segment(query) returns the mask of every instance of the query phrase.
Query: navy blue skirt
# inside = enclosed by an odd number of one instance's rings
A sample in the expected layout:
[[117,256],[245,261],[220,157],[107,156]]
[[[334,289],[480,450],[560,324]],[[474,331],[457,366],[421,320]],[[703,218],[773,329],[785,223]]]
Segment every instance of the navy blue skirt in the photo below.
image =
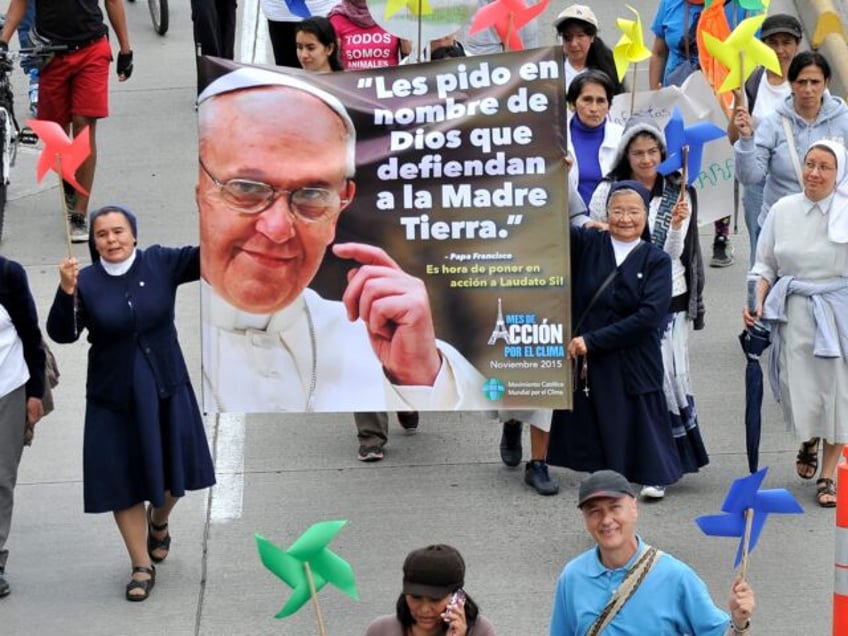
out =
[[591,389],[588,398],[581,389],[574,393],[574,411],[556,410],[553,415],[547,459],[549,464],[584,472],[592,472],[603,469],[615,470],[634,483],[666,486],[678,481],[683,472],[664,396],[661,390],[639,394],[625,394],[620,374],[604,374],[604,384]]
[[126,411],[117,412],[89,400],[86,407],[83,460],[84,510],[92,513],[122,510],[141,502],[150,501],[156,508],[164,505],[165,490],[176,496],[183,496],[186,491],[205,488],[215,484],[214,469],[202,419],[191,384],[187,382],[168,398],[160,400],[153,376],[144,357],[136,354],[133,365],[133,390],[132,403]]

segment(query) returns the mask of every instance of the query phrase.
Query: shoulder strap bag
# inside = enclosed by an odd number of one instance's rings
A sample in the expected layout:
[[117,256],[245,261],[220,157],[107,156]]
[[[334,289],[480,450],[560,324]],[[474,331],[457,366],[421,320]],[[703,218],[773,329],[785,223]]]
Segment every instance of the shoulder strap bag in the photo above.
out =
[[[580,329],[589,312],[605,290],[614,280],[617,276],[620,270],[618,265],[607,277],[601,284],[592,297],[576,323],[572,330],[572,337],[579,335]],[[637,252],[646,242],[642,241],[628,254],[627,259]]]
[[788,117],[784,116],[781,116],[783,128],[787,143],[787,145],[790,156],[801,190],[805,189],[804,188],[800,159],[795,145],[795,141],[790,122]]
[[672,70],[668,74],[665,85],[670,86],[681,86],[686,79],[693,73],[699,69],[699,63],[691,59],[690,42],[690,0],[684,0],[684,31],[683,42],[685,59]]
[[[48,346],[47,342],[42,338],[41,346],[45,354],[45,370],[44,393],[42,397],[43,412],[43,416],[45,416],[54,410],[54,403],[52,391],[58,384],[60,374],[55,356]],[[2,274],[3,285],[8,284],[9,276],[8,272],[9,268],[8,258],[4,263]],[[32,428],[28,432],[28,437],[25,441],[26,445],[30,445],[32,438]]]
[[656,563],[663,552],[653,546],[649,546],[635,564],[629,569],[620,585],[604,609],[587,632],[587,636],[597,636],[609,625],[625,604],[633,595]]

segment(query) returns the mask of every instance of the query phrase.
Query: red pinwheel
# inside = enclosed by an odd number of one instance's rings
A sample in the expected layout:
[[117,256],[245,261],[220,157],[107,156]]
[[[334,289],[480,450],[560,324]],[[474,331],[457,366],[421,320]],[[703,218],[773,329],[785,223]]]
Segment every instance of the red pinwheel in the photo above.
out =
[[88,126],[84,129],[71,141],[63,128],[57,122],[42,120],[29,120],[28,124],[37,135],[44,143],[44,148],[38,160],[37,169],[37,181],[40,183],[46,173],[52,169],[63,179],[84,195],[88,195],[87,191],[77,182],[75,174],[77,170],[90,154],[90,139]]
[[493,27],[503,43],[507,51],[523,50],[524,46],[518,33],[520,29],[547,9],[549,0],[542,0],[537,4],[529,6],[522,0],[495,0],[495,1],[479,9],[473,18],[468,34],[473,34],[489,27]]

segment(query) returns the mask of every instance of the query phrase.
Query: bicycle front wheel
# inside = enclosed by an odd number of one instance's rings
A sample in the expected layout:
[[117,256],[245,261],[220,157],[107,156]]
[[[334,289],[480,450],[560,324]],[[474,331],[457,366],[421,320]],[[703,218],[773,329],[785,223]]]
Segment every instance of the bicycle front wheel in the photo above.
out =
[[168,0],[147,0],[154,29],[159,35],[165,35],[169,26],[169,15]]

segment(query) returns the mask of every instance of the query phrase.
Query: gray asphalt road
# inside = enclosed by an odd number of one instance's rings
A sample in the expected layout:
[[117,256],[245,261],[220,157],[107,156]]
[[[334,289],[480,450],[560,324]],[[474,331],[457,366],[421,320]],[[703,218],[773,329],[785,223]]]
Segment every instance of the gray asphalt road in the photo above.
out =
[[[256,531],[285,547],[314,521],[337,518],[350,520],[332,546],[354,567],[362,600],[354,602],[330,587],[319,595],[328,632],[334,636],[359,635],[374,616],[391,612],[400,587],[402,559],[409,550],[432,542],[451,542],[464,553],[468,565],[467,588],[504,636],[545,635],[555,580],[565,561],[590,545],[574,502],[581,474],[554,469],[563,489],[558,497],[541,498],[523,484],[521,471],[504,468],[498,457],[499,427],[477,414],[424,414],[418,435],[408,436],[394,423],[385,461],[367,466],[356,461],[355,431],[351,416],[276,416],[210,419],[207,432],[216,453],[219,487],[186,497],[172,517],[173,551],[159,570],[157,586],[148,602],[130,605],[122,597],[130,568],[111,515],[83,515],[81,489],[81,438],[84,401],[85,343],[55,348],[63,375],[55,396],[59,409],[39,426],[34,446],[24,452],[7,567],[13,594],[0,601],[0,631],[4,634],[282,634],[300,636],[318,633],[311,607],[282,622],[272,618],[288,597],[288,588],[260,566],[253,537]],[[122,202],[140,214],[140,244],[196,242],[194,64],[187,2],[172,5],[172,29],[164,39],[154,34],[143,2],[127,7],[136,55],[136,71],[129,83],[112,86],[112,116],[98,125],[99,160],[94,203]],[[704,577],[718,603],[725,604],[733,574],[734,540],[702,538],[692,521],[697,515],[718,512],[730,481],[746,472],[743,430],[743,359],[736,341],[743,302],[747,237],[735,239],[737,263],[728,269],[707,271],[707,329],[692,335],[692,363],[701,427],[713,461],[702,473],[685,477],[661,503],[641,507],[642,534],[651,542],[691,563]],[[829,634],[834,513],[813,506],[812,485],[794,477],[795,441],[785,432],[778,409],[766,396],[761,464],[771,466],[767,487],[788,487],[805,506],[806,515],[770,519],[748,569],[759,598],[754,627],[761,635]],[[26,265],[42,316],[47,313],[57,281],[56,264],[65,252],[55,185],[35,186],[32,154],[18,168],[2,252]],[[182,290],[177,311],[182,343],[199,387],[198,292],[193,285]],[[621,5],[595,2],[601,22],[610,25]],[[710,255],[711,229],[702,232],[704,254]],[[653,3],[635,2],[648,22]],[[75,246],[76,255],[86,257],[85,247]],[[564,2],[547,11],[555,16]],[[603,32],[614,43],[611,26]]]

